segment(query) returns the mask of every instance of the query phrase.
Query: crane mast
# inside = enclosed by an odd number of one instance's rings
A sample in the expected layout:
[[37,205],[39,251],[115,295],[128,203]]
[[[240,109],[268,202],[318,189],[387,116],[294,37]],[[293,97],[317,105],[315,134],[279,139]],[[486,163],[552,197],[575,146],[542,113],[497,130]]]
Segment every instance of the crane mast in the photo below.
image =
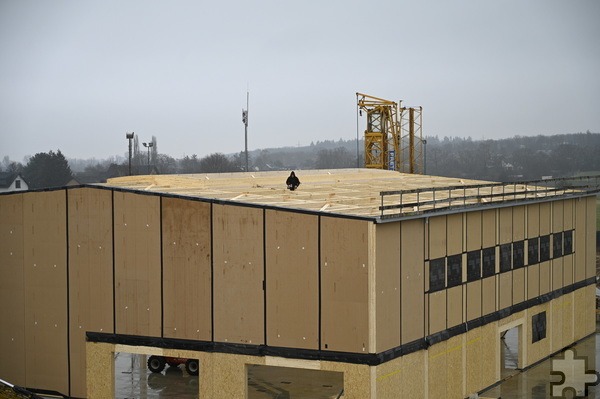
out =
[[367,125],[364,135],[365,155],[365,168],[386,169],[409,173],[423,174],[423,163],[422,116],[422,107],[400,107],[398,103],[361,93],[356,93],[359,112],[366,111]]

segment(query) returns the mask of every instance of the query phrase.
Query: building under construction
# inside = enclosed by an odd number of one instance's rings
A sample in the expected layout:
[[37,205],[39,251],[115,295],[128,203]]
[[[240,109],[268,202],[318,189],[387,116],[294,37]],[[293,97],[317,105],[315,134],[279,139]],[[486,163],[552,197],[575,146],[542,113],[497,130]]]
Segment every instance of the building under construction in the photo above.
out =
[[513,327],[518,333],[518,368],[524,368],[595,332],[595,195],[584,190],[558,189],[539,184],[505,184],[406,174],[373,168],[298,172],[302,185],[294,192],[285,189],[285,172],[171,176],[138,176],[114,179],[102,186],[87,186],[0,195],[0,378],[22,386],[63,393],[72,397],[114,398],[114,352],[131,352],[199,359],[201,398],[247,398],[249,367],[285,367],[339,373],[343,381],[343,398],[363,399],[432,398],[464,398],[500,381],[503,368],[501,336]]

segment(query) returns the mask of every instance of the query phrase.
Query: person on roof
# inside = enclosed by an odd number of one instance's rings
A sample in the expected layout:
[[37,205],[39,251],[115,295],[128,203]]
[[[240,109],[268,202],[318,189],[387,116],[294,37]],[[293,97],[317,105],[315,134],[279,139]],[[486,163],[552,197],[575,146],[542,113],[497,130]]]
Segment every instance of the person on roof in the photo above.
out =
[[288,189],[292,191],[294,191],[300,184],[300,182],[298,178],[295,174],[293,170],[288,178],[287,177],[286,184]]

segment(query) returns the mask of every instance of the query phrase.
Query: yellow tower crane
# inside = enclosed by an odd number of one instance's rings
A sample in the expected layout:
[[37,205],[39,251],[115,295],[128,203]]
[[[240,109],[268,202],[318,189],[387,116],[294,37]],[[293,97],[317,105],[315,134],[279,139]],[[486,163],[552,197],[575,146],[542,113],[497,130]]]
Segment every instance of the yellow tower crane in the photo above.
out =
[[394,170],[406,173],[413,173],[420,174],[424,173],[424,157],[422,133],[422,107],[400,107],[398,103],[361,93],[356,93],[359,112],[365,111],[367,115],[367,126],[364,134],[365,156],[365,167],[369,168]]

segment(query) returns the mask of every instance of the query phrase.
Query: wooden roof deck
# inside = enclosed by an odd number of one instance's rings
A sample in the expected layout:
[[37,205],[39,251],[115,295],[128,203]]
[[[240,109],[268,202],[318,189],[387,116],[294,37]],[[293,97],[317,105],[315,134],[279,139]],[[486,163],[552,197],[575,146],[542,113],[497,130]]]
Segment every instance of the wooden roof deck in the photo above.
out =
[[[470,206],[510,201],[542,199],[548,196],[547,188],[524,183],[514,184],[504,184],[482,181],[424,175],[405,174],[392,171],[369,169],[337,169],[333,170],[314,170],[296,171],[302,185],[295,191],[286,190],[285,181],[290,171],[171,175],[150,175],[132,176],[109,179],[105,186],[152,192],[286,208],[353,216],[379,218],[397,218],[411,214],[446,209],[456,206]],[[550,191],[550,195],[566,195],[566,190]]]
[[131,176],[109,179],[106,186],[211,199],[227,200],[239,202],[323,212],[375,217],[380,216],[381,191],[411,189],[462,184],[486,183],[441,177],[403,174],[391,171],[364,169],[339,169],[335,170],[309,170],[296,172],[302,184],[296,191],[286,190],[285,181],[290,172],[255,172],[208,174]]

